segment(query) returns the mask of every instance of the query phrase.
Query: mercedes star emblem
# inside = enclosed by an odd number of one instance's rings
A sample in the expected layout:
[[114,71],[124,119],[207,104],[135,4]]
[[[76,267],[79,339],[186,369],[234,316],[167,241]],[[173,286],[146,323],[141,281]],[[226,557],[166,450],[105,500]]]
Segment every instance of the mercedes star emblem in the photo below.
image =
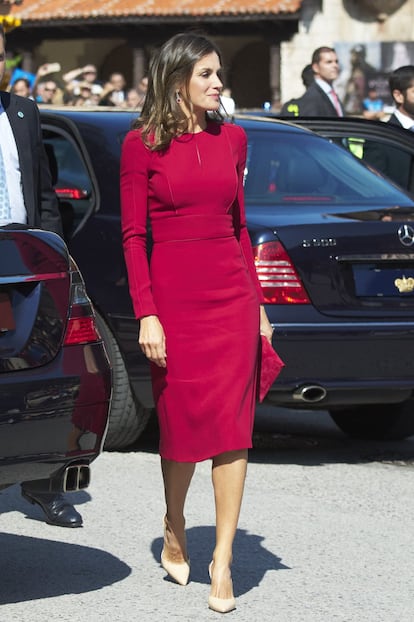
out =
[[414,228],[406,224],[403,224],[398,230],[398,236],[401,243],[405,246],[412,246],[414,243]]

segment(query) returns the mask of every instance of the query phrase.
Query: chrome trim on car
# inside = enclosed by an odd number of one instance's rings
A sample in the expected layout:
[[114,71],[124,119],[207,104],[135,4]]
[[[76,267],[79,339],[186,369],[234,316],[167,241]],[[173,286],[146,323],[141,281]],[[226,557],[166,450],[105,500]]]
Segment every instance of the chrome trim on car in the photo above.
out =
[[381,254],[356,254],[341,256],[343,255],[338,255],[333,258],[339,262],[364,262],[364,263],[372,261],[398,261],[396,262],[405,261],[414,261],[414,254],[410,253],[409,254],[397,253],[385,253]]

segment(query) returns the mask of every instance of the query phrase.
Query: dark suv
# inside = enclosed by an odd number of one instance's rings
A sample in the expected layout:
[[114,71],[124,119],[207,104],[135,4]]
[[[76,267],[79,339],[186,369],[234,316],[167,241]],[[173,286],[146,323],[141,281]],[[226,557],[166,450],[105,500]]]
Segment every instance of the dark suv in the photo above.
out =
[[[328,410],[338,425],[350,435],[389,438],[403,437],[414,433],[413,389],[414,385],[414,360],[411,354],[414,344],[414,204],[410,196],[360,163],[354,155],[312,132],[287,122],[236,116],[234,121],[244,127],[249,138],[245,185],[247,219],[259,276],[264,290],[269,318],[275,326],[275,346],[287,365],[268,395],[268,403],[296,408]],[[122,142],[136,115],[122,110],[82,110],[65,108],[41,111],[44,139],[54,150],[58,166],[58,190],[69,247],[81,269],[97,315],[98,326],[105,341],[114,370],[114,390],[107,443],[107,447],[122,447],[132,442],[144,428],[153,406],[148,364],[137,346],[138,325],[133,316],[121,243],[119,200],[119,161]],[[381,127],[377,139],[388,144],[387,127]]]

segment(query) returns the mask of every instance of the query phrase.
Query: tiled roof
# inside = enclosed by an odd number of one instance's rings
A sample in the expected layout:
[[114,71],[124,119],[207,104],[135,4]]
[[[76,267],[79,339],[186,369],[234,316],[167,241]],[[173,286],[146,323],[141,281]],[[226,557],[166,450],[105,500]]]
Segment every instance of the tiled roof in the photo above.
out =
[[152,16],[157,17],[213,16],[234,15],[292,15],[300,9],[303,0],[23,0],[22,5],[13,5],[10,14],[21,18],[23,22],[52,21],[113,18],[135,18]]

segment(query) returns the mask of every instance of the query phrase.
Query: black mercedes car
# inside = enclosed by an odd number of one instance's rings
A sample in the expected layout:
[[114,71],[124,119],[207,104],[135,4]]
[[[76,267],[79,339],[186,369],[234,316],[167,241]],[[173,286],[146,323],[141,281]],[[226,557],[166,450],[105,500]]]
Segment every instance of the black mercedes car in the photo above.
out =
[[106,431],[111,394],[111,369],[102,339],[96,327],[94,312],[81,275],[63,240],[56,234],[39,230],[0,228],[0,489],[16,483],[29,481],[36,482],[37,490],[47,492],[74,491],[88,487],[90,464],[101,452]]
[[[373,438],[401,438],[414,433],[414,357],[414,199],[350,153],[313,132],[289,122],[235,115],[234,122],[243,126],[248,135],[248,158],[245,174],[246,213],[258,274],[264,291],[268,315],[275,328],[274,344],[286,365],[267,397],[268,403],[295,408],[328,410],[341,429],[352,435]],[[69,249],[81,268],[114,369],[114,394],[106,446],[121,447],[131,443],[145,426],[153,405],[148,364],[137,346],[138,325],[133,316],[121,243],[119,196],[119,161],[122,142],[136,115],[132,112],[117,110],[84,110],[64,108],[42,110],[43,135],[56,155],[58,170],[57,192],[60,197]],[[385,126],[377,137],[387,142]]]

